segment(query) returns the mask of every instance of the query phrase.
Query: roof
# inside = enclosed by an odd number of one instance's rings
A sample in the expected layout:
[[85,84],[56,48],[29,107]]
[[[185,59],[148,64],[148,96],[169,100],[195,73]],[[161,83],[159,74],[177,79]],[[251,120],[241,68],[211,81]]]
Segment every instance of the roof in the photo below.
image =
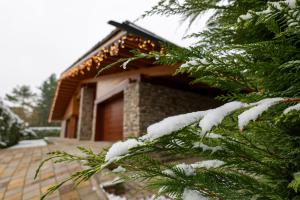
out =
[[[116,61],[120,58],[129,57],[133,56],[130,50],[135,49],[140,49],[141,51],[160,50],[160,43],[165,43],[174,44],[167,40],[129,21],[127,21],[120,23],[114,21],[110,21],[107,23],[116,27],[116,28],[102,40],[95,45],[77,60],[61,74],[56,90],[49,116],[49,121],[56,120],[61,120],[70,101],[80,82],[85,79],[95,77],[95,76],[99,70],[100,66],[106,65]],[[142,66],[153,66],[153,61],[145,60],[143,61],[136,61],[138,62],[142,62]],[[132,65],[141,66],[133,61],[128,66]],[[110,70],[110,73],[114,73],[114,70]],[[120,70],[118,67],[115,71]]]
[[107,23],[117,28],[112,31],[104,38],[96,44],[88,51],[75,61],[71,66],[67,68],[64,72],[68,70],[78,63],[84,59],[90,54],[96,50],[109,40],[111,38],[115,35],[122,30],[132,34],[135,35],[158,42],[171,44],[175,45],[175,44],[159,36],[154,33],[135,24],[127,20],[122,23],[119,23],[115,21],[111,20]]

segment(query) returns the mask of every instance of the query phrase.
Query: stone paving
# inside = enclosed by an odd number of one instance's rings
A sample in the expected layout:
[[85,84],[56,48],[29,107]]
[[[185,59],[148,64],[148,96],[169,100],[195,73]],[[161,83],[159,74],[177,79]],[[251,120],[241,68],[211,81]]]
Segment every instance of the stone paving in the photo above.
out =
[[[0,199],[11,200],[35,200],[39,199],[49,186],[63,180],[75,171],[82,169],[79,163],[74,163],[66,165],[64,164],[54,164],[50,161],[42,168],[39,176],[35,181],[34,179],[35,171],[42,160],[47,157],[46,153],[57,149],[75,153],[77,144],[78,143],[59,143],[57,144],[50,144],[44,147],[25,148],[0,150]],[[56,192],[47,198],[45,199],[54,200],[72,200],[83,199],[87,200],[102,199],[93,188],[91,180],[81,184],[77,187],[73,187],[73,183],[67,183]],[[84,143],[79,145],[92,147],[93,150],[99,151],[102,147],[99,145],[91,145],[88,143]]]

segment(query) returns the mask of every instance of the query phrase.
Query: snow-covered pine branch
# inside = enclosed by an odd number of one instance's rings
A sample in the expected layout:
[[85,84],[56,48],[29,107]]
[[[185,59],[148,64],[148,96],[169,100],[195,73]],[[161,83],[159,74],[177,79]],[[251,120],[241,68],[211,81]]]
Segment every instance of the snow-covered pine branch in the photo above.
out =
[[[147,134],[136,139],[129,139],[124,142],[120,141],[114,144],[109,150],[105,158],[106,162],[112,162],[126,155],[133,148],[138,146],[142,146],[149,142],[156,140],[164,136],[169,135],[184,128],[185,127],[194,123],[199,122],[199,126],[201,130],[199,137],[200,138],[204,136],[211,139],[221,138],[222,136],[218,134],[213,133],[209,133],[213,127],[216,127],[221,124],[224,118],[229,115],[238,110],[242,109],[249,108],[243,112],[238,116],[238,122],[237,126],[241,131],[251,120],[255,121],[263,112],[267,111],[270,107],[275,105],[285,100],[285,98],[278,97],[276,98],[269,98],[263,99],[257,102],[251,103],[245,103],[237,101],[230,102],[216,108],[203,111],[194,112],[170,117],[166,118],[161,121],[156,123],[149,126],[147,130]],[[203,149],[203,151],[209,150],[213,153],[221,149],[221,147],[210,147],[202,143],[198,143],[196,142],[194,147],[198,147]],[[299,104],[288,108],[283,112],[286,113],[292,110],[299,110]]]

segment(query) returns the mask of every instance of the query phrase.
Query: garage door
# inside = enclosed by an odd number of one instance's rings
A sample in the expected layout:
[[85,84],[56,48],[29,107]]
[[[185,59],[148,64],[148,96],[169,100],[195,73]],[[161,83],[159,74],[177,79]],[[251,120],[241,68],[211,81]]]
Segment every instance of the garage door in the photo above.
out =
[[97,105],[97,112],[96,129],[95,140],[98,141],[114,141],[121,140],[123,137],[123,93],[121,93]]

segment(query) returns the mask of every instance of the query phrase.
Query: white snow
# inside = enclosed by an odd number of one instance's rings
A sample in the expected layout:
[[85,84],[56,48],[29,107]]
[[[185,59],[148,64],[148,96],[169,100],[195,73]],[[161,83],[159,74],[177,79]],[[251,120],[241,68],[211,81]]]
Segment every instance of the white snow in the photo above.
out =
[[128,64],[128,63],[132,61],[132,59],[129,59],[123,63],[120,67],[123,67],[121,68],[126,69]]
[[173,169],[166,169],[161,172],[172,177],[176,177],[174,170],[174,168],[176,168],[182,171],[183,171],[186,176],[194,176],[195,174],[195,169],[202,168],[210,169],[211,168],[217,168],[225,164],[225,162],[220,160],[215,160],[207,160],[198,162],[191,164],[187,164],[183,163],[175,165],[173,168]]
[[286,4],[291,8],[294,9],[296,7],[297,1],[295,0],[285,0]]
[[191,176],[195,175],[195,174],[194,170],[192,166],[184,163],[182,163],[175,166],[175,168],[177,168],[181,170],[185,173],[186,176]]
[[46,131],[51,130],[49,131],[54,130],[61,130],[61,127],[30,127],[27,129],[30,129],[34,131],[36,130],[39,131],[44,131],[45,130]]
[[190,165],[195,169],[198,168],[207,168],[205,169],[213,168],[217,168],[225,164],[225,162],[220,160],[216,160],[217,159],[213,160],[208,160],[197,162]]
[[253,103],[249,104],[252,105],[257,105],[245,111],[241,114],[238,117],[238,126],[241,131],[242,131],[247,124],[252,120],[256,120],[262,113],[272,106],[278,103],[284,99],[282,98],[269,98]]
[[[9,126],[12,126],[13,123],[17,123],[22,124],[24,123],[23,120],[20,119],[18,115],[17,115],[13,112],[12,112],[10,108],[3,103],[4,102],[0,100],[0,108],[2,109],[3,113],[9,116],[9,122],[8,120]],[[2,118],[3,120],[3,117]]]
[[163,169],[162,173],[172,177],[175,177],[176,176],[174,172],[172,171],[174,170],[168,169],[164,170]]
[[107,195],[108,200],[127,200],[127,198],[126,197],[118,196],[115,195],[110,193],[106,193]]
[[282,9],[282,7],[281,3],[285,3],[285,1],[281,1],[277,2],[268,2],[268,3],[277,9],[280,10]]
[[129,139],[125,141],[120,141],[113,144],[108,151],[105,157],[105,161],[110,162],[114,161],[115,160],[128,153],[130,149],[138,146],[142,144],[142,142],[140,142],[135,139]]
[[190,58],[189,61],[186,62],[179,67],[183,67],[182,68],[193,66],[199,65],[199,61],[198,63],[199,58]]
[[21,141],[17,144],[9,148],[13,149],[22,148],[36,147],[47,146],[47,144],[43,139],[40,139],[36,140],[25,140]]
[[201,133],[204,134],[211,130],[213,127],[221,123],[224,118],[228,115],[235,111],[235,110],[239,109],[243,107],[248,104],[246,104],[238,101],[232,101],[234,102],[227,103],[217,108],[211,110],[207,112],[200,122],[199,125],[201,128]]
[[282,112],[285,114],[286,114],[291,111],[294,110],[298,111],[299,109],[300,111],[300,103],[297,104],[292,106],[291,106],[287,108]]
[[[146,197],[146,199],[144,200],[172,200],[170,198],[163,196],[159,196],[157,197],[154,195],[150,197]],[[144,199],[139,199],[142,200]]]
[[217,139],[224,137],[223,136],[219,134],[214,133],[210,132],[212,133],[202,134],[200,133],[201,136],[205,136],[206,138]]
[[124,167],[120,166],[118,166],[118,167],[112,170],[112,172],[117,173],[127,172],[126,171],[126,169]]
[[162,171],[162,173],[172,177],[176,177],[175,171],[174,173],[174,168],[179,169],[181,171],[183,171],[186,176],[191,176],[195,175],[195,171],[194,169],[191,165],[183,163],[179,164],[177,164],[177,165],[173,167],[173,169],[167,169]]
[[189,58],[191,59],[180,66],[182,68],[188,67],[202,65],[200,64],[204,65],[208,65],[210,63],[206,60],[208,59],[203,58],[199,59],[201,58]]
[[248,12],[244,15],[240,15],[238,18],[238,22],[240,22],[242,20],[246,21],[247,20],[251,19],[253,17],[251,13]]
[[151,141],[156,139],[165,135],[171,134],[171,133],[179,130],[187,126],[200,120],[209,110],[207,111],[201,111],[178,115],[166,118],[161,121],[151,125],[147,128],[147,134],[141,137],[142,140],[149,140]]
[[194,144],[193,142],[193,147],[196,148],[202,148],[203,151],[212,151],[210,152],[215,153],[217,151],[223,150],[222,149],[222,147],[220,146],[216,146],[212,147],[207,145],[200,142],[195,142]]
[[204,197],[201,193],[195,190],[192,190],[185,188],[183,193],[182,195],[182,199],[185,200],[208,200],[208,198]]

